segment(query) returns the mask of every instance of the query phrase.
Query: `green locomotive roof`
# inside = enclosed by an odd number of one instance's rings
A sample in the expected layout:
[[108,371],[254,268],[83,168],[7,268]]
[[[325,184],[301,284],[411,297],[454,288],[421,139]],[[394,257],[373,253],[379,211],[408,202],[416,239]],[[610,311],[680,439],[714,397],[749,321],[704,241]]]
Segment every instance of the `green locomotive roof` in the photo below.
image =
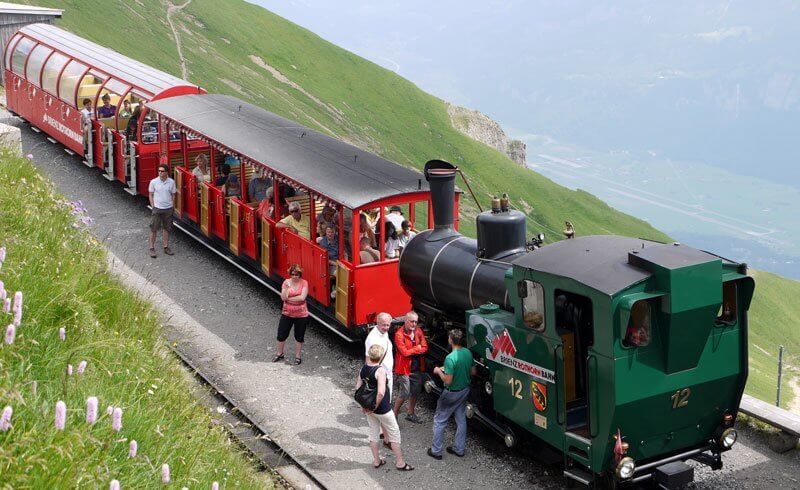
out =
[[653,264],[666,269],[676,269],[717,260],[728,261],[712,254],[695,249],[686,245],[664,244],[647,240],[609,235],[595,235],[560,241],[529,253],[513,261],[513,265],[572,279],[605,294],[612,295],[653,276],[647,264]]

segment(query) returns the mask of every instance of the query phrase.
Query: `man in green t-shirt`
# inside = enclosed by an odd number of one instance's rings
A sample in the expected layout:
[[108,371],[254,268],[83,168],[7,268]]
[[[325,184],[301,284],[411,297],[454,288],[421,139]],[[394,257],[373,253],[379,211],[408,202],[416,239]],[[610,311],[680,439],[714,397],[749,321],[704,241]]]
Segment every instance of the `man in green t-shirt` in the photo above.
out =
[[454,416],[456,424],[455,444],[446,448],[447,452],[460,457],[464,455],[466,440],[466,421],[465,410],[469,395],[471,378],[475,371],[473,357],[471,351],[463,347],[464,341],[464,331],[456,329],[449,331],[448,342],[452,351],[446,358],[443,367],[435,367],[433,373],[441,378],[445,386],[439,398],[434,418],[432,447],[428,449],[428,455],[436,459],[442,459],[444,431],[450,417]]

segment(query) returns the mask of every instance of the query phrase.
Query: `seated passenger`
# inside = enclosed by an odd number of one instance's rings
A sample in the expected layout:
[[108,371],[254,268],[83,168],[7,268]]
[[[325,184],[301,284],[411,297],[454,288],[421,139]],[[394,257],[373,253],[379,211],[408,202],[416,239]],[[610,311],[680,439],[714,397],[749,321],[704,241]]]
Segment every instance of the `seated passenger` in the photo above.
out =
[[266,177],[264,169],[258,168],[254,173],[248,185],[248,199],[260,203],[266,198],[268,189],[272,188],[272,180]]
[[230,165],[228,166],[230,167],[238,167],[240,164],[240,160],[234,156],[232,155],[226,155],[224,158],[224,164]]
[[199,154],[195,159],[195,166],[192,171],[192,174],[195,176],[197,185],[199,187],[201,183],[210,181],[210,176],[209,172],[208,159],[207,155],[203,154]]
[[401,225],[402,230],[399,236],[399,246],[401,250],[405,248],[410,240],[417,234],[411,230],[412,226],[409,220],[404,220]]
[[399,257],[399,243],[400,243],[398,234],[392,222],[386,220],[384,231],[385,229],[385,255],[387,259],[390,259]]
[[377,244],[375,234],[371,227],[369,225],[367,216],[363,214],[360,214],[360,226],[359,224],[360,237],[365,237],[369,239],[370,246],[375,247]]
[[401,207],[394,205],[389,208],[389,213],[385,215],[385,220],[392,223],[396,229],[394,230],[399,230],[404,219]]
[[373,232],[377,234],[379,230],[377,226],[380,218],[380,208],[371,208],[366,214],[367,223]]
[[366,264],[371,263],[378,262],[380,258],[378,251],[371,247],[370,241],[368,237],[361,236],[359,244],[359,256],[360,264]]
[[331,206],[327,205],[323,208],[322,212],[317,215],[317,234],[321,237],[325,235],[325,231],[327,226],[332,226],[336,229],[338,222],[336,214],[336,210]]
[[115,116],[117,108],[115,105],[110,104],[110,98],[109,94],[104,94],[101,99],[103,103],[103,105],[97,109],[98,118],[106,119],[107,118],[111,118]]
[[334,225],[328,224],[325,229],[324,236],[316,238],[316,241],[320,246],[328,252],[329,275],[331,282],[331,298],[335,298],[335,278],[337,263],[338,258],[339,260],[339,239],[336,233],[336,229]]
[[231,172],[231,167],[227,164],[223,164],[221,168],[221,174],[216,178],[215,185],[219,187],[225,185]]
[[268,195],[265,199],[260,202],[258,207],[256,210],[256,215],[259,220],[265,217],[269,218],[273,218],[274,207],[272,204],[273,199],[273,195]]
[[124,100],[122,109],[120,110],[119,117],[122,118],[128,118],[132,116],[132,112],[131,103],[129,100]]
[[241,188],[238,177],[232,173],[228,178],[225,184],[225,197],[232,197],[241,198]]
[[300,204],[296,202],[291,202],[288,207],[289,215],[279,221],[276,225],[277,228],[287,228],[291,230],[306,239],[310,238],[309,231],[309,221],[307,217],[303,217]]
[[128,141],[136,141],[137,135],[137,129],[138,123],[141,113],[141,102],[134,110],[126,126],[125,135]]

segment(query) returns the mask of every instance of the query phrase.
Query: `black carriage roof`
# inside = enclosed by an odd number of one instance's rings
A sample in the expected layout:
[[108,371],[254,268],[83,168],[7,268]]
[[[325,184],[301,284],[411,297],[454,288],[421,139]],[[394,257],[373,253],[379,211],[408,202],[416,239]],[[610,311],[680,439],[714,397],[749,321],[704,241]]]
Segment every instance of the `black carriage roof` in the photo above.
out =
[[612,295],[650,277],[652,272],[630,264],[628,258],[629,252],[633,252],[644,261],[656,264],[667,269],[673,269],[720,259],[720,257],[683,245],[665,244],[642,239],[605,235],[596,235],[576,238],[557,242],[528,253],[513,262],[514,266],[519,266],[575,280],[602,293]]
[[428,185],[422,174],[301,125],[231,96],[213,94],[180,96],[149,102],[147,106],[171,120],[224,146],[251,160],[265,165],[294,181],[332,200],[354,209],[379,199],[396,195],[428,190]]

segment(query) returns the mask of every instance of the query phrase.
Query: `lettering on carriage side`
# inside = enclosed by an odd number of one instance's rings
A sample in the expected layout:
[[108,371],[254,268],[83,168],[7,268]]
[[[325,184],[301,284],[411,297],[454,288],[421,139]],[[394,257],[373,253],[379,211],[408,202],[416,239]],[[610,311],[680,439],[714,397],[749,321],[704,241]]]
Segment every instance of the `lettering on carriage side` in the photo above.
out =
[[503,333],[494,337],[491,342],[492,349],[486,349],[486,358],[490,360],[528,375],[538,380],[546,382],[555,383],[555,372],[515,357],[517,350],[506,329]]
[[75,131],[71,129],[59,121],[56,120],[49,115],[45,114],[43,118],[43,122],[44,122],[61,133],[65,135],[78,143],[83,144],[83,140],[82,135]]

